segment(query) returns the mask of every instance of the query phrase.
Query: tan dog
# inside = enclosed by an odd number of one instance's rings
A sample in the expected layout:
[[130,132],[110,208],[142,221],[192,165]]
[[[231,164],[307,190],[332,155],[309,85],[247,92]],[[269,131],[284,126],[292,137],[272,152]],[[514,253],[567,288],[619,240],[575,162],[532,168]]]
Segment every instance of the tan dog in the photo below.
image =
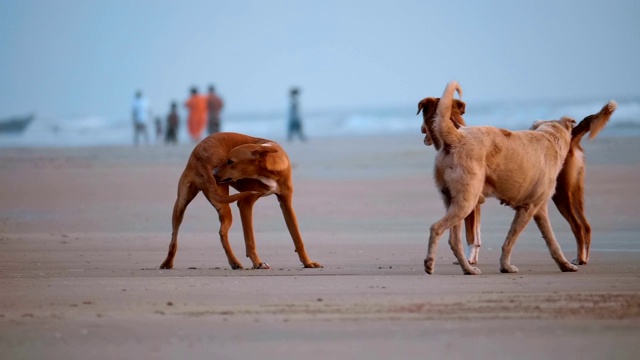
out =
[[[252,219],[253,205],[260,197],[275,194],[278,199],[280,206],[300,260],[306,268],[322,267],[317,263],[308,259],[299,230],[296,216],[292,206],[293,189],[289,159],[285,151],[276,143],[272,141],[235,133],[217,133],[204,139],[195,147],[181,176],[178,186],[178,195],[174,206],[172,220],[172,236],[167,257],[161,265],[161,269],[171,269],[177,249],[177,235],[186,208],[195,196],[201,191],[217,211],[221,225],[219,231],[220,239],[229,263],[233,269],[243,269],[242,265],[235,256],[229,244],[228,233],[232,223],[232,214],[229,203],[238,201],[246,248],[246,256],[250,258],[255,269],[268,269],[270,265],[261,261],[256,251]],[[229,197],[229,185],[241,192]]]
[[426,273],[433,273],[438,239],[447,229],[451,229],[449,243],[465,274],[480,274],[480,270],[470,266],[462,249],[461,236],[461,221],[470,214],[485,197],[495,197],[517,211],[502,249],[500,264],[501,272],[515,273],[519,270],[510,263],[511,252],[519,235],[529,221],[533,218],[541,231],[552,257],[562,271],[577,271],[577,267],[566,260],[554,235],[548,218],[547,205],[553,193],[557,176],[561,169],[570,146],[572,125],[576,122],[568,117],[557,121],[546,121],[536,122],[534,130],[518,131],[513,132],[489,126],[475,126],[456,128],[451,121],[453,95],[455,91],[462,92],[457,82],[452,81],[447,86],[438,104],[435,120],[435,134],[443,144],[437,155],[434,173],[436,184],[442,194],[447,210],[446,215],[431,227],[427,257],[424,261]]
[[[576,265],[584,265],[588,263],[590,250],[591,236],[591,228],[585,214],[584,205],[584,176],[585,172],[584,151],[580,144],[582,137],[588,133],[590,140],[594,138],[606,125],[618,105],[614,101],[610,101],[597,113],[585,117],[577,126],[572,129],[572,136],[569,151],[556,181],[556,187],[552,200],[562,215],[570,225],[577,244],[577,257],[571,261]],[[468,247],[467,256],[470,265],[478,262],[479,249],[481,245],[480,226],[480,203],[475,210],[465,218],[465,230]],[[435,137],[435,130],[433,125],[438,102],[438,98],[425,98],[418,103],[418,113],[423,112],[423,119],[422,132],[428,131],[424,141],[426,145],[437,144],[433,142],[426,142],[427,137]],[[457,106],[454,98],[454,104],[451,121],[456,128],[466,125],[462,116],[456,117],[456,110]]]

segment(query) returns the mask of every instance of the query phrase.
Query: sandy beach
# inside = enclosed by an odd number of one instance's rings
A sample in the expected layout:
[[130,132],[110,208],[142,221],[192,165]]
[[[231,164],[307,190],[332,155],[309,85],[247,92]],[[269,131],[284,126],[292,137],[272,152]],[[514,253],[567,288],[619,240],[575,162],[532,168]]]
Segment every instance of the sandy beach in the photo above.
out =
[[[483,246],[480,253],[481,276],[463,276],[443,236],[439,246],[435,275],[423,271],[429,228],[445,211],[431,178],[435,151],[422,145],[422,134],[393,136],[312,138],[308,143],[283,143],[294,165],[295,207],[309,257],[325,268],[302,269],[274,196],[259,200],[254,217],[258,254],[273,267],[269,270],[230,270],[218,239],[218,220],[215,211],[200,194],[186,211],[174,270],[159,270],[170,240],[170,220],[178,180],[191,150],[192,145],[50,149],[1,149],[0,156],[0,352],[5,359],[114,359],[118,358],[183,359],[318,359],[493,358],[636,359],[640,324],[640,181],[639,138],[602,136],[584,144],[587,156],[587,215],[594,231],[590,263],[575,273],[560,273],[533,222],[517,242],[512,259],[521,272],[501,275],[498,262],[501,246],[514,213],[491,198],[483,207]],[[551,204],[552,226],[567,258],[576,257],[575,241],[567,223]],[[233,206],[235,220],[229,238],[236,254],[248,266],[237,207]]]

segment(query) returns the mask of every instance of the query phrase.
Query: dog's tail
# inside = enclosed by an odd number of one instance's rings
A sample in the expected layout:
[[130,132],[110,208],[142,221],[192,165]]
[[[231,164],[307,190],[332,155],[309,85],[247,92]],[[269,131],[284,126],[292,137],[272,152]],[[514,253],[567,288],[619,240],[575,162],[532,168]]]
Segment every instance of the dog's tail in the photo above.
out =
[[462,91],[459,85],[455,80],[448,83],[448,84],[438,104],[437,112],[435,117],[436,119],[436,124],[435,128],[438,136],[442,141],[445,146],[454,145],[459,143],[461,136],[462,136],[450,119],[452,110],[454,92],[458,91],[459,96],[462,96]]
[[243,199],[248,196],[253,195],[259,194],[259,192],[251,191],[245,191],[241,192],[231,195],[225,195],[218,192],[217,182],[213,174],[213,171],[207,168],[208,169],[203,169],[202,174],[205,174],[205,183],[209,186],[209,190],[204,194],[207,195],[208,193],[208,199],[217,203],[222,204],[229,204]]
[[602,108],[598,113],[587,116],[576,126],[572,130],[572,142],[580,142],[581,138],[587,133],[589,133],[589,139],[593,139],[605,126],[616,109],[618,104],[612,100],[602,107]]

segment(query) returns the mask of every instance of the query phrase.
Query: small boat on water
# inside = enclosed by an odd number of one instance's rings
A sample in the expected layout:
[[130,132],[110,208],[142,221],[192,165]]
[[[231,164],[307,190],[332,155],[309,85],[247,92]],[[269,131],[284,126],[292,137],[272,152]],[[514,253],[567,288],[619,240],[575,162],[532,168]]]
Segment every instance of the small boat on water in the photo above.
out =
[[0,119],[0,133],[11,133],[15,134],[24,132],[27,127],[32,121],[36,116],[32,114],[24,116],[17,116],[9,118],[4,119]]

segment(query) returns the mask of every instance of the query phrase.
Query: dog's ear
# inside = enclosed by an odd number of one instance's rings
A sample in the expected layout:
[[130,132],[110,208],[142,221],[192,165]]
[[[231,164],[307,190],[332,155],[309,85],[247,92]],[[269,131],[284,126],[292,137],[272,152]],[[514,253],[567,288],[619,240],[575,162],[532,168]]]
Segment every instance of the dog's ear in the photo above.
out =
[[560,122],[570,133],[576,123],[576,121],[572,118],[568,117],[564,116],[566,117],[561,118]]
[[270,171],[281,171],[286,169],[289,165],[287,157],[276,147],[269,144],[263,144],[258,146],[252,151],[252,155],[265,159],[265,168]]
[[534,121],[534,122],[529,129],[530,130],[535,130],[544,123],[547,121],[540,120],[536,120],[538,121]]
[[464,115],[466,110],[466,103],[460,100],[456,99],[454,99],[453,102],[454,105],[457,110],[459,111],[460,115]]
[[277,148],[268,144],[262,144],[260,145],[256,145],[254,149],[251,152],[252,155],[256,157],[264,157],[268,154],[277,152],[278,150]]
[[459,128],[463,126],[466,126],[466,122],[465,122],[463,117],[461,116],[465,113],[466,107],[466,103],[460,100],[454,99],[453,102],[453,107],[452,112],[451,119],[454,124],[455,128]]
[[428,97],[421,100],[418,104],[418,110],[416,115],[420,114],[421,111],[423,111],[423,114],[427,114],[431,112],[431,110],[436,108],[438,103],[438,99],[432,97]]
[[277,153],[271,153],[267,155],[265,163],[267,170],[276,172],[286,170],[289,166],[289,162],[287,157],[280,153],[276,152]]

